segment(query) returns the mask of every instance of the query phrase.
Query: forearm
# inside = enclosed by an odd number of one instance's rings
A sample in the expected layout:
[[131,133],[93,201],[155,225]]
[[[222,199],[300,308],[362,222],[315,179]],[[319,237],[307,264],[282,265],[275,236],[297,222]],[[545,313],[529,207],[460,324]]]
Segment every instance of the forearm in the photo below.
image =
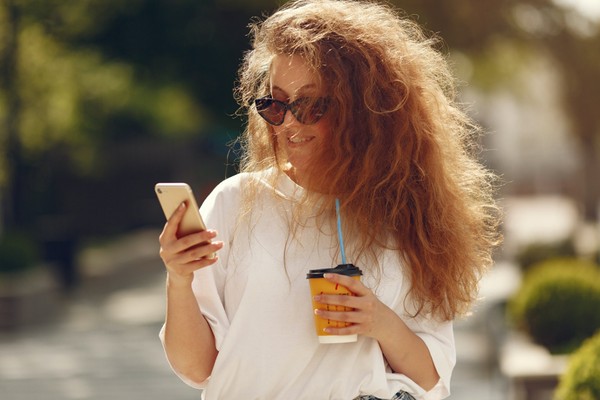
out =
[[434,364],[430,353],[424,341],[407,327],[398,315],[394,313],[391,309],[387,309],[386,321],[377,333],[377,339],[384,355],[388,363],[394,372],[400,373],[407,376],[426,390],[430,390],[439,381],[439,376]]
[[211,374],[217,354],[214,337],[211,328],[201,312],[189,283],[175,281],[177,280],[167,278],[167,301],[164,340],[165,349],[170,363],[176,371],[194,382],[199,383],[207,379]]
[[429,350],[424,341],[415,334],[394,311],[378,299],[371,290],[360,281],[347,276],[335,274],[324,274],[325,278],[333,283],[342,285],[349,289],[356,296],[331,295],[323,294],[315,296],[314,300],[323,304],[348,307],[353,311],[331,311],[318,309],[314,311],[322,318],[345,322],[349,322],[350,326],[339,328],[326,328],[327,333],[338,335],[357,334],[366,335],[377,340],[388,363],[393,371],[406,375],[424,389],[429,390],[433,388],[440,379]]

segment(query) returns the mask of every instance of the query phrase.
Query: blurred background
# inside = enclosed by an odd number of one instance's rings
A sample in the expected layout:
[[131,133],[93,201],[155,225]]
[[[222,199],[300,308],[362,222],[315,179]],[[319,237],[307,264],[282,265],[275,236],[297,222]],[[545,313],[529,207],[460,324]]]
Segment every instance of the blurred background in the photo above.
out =
[[[0,399],[195,399],[200,394],[179,381],[169,370],[157,337],[164,311],[163,296],[164,272],[158,256],[157,237],[165,221],[152,188],[158,181],[184,181],[190,183],[200,201],[221,180],[236,173],[236,139],[245,125],[231,94],[242,55],[249,48],[247,24],[254,18],[271,13],[283,1],[267,0],[0,0]],[[600,192],[600,0],[396,0],[391,2],[445,41],[441,49],[449,56],[460,84],[460,99],[487,133],[481,140],[481,159],[503,179],[497,195],[505,211],[504,244],[496,255],[497,263],[481,283],[481,299],[470,317],[457,322],[458,363],[453,384],[453,399],[550,399],[582,341],[591,337],[600,325],[598,319],[581,316],[593,326],[575,327],[579,342],[558,350],[537,338],[528,318],[509,310],[522,289],[529,267],[549,260],[576,259],[598,271],[598,200]],[[600,298],[597,286],[580,299]],[[559,315],[554,311],[536,310],[538,315]]]

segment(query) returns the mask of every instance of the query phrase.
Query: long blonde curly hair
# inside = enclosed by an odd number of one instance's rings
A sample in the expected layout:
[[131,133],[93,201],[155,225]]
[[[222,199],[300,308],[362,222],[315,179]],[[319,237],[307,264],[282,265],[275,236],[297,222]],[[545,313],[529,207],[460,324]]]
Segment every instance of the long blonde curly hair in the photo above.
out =
[[297,0],[286,4],[267,19],[251,23],[252,49],[244,56],[235,93],[242,110],[247,114],[247,125],[241,140],[244,149],[241,171],[258,171],[273,167],[282,171],[282,159],[272,129],[256,112],[252,101],[269,93],[269,70],[271,61],[275,55],[300,55],[320,78],[331,101],[331,140],[315,160],[310,187],[329,189],[328,194],[342,199],[346,236],[353,237],[359,253],[390,247],[399,251],[409,268],[412,296],[418,312],[426,312],[446,321],[466,312],[477,294],[477,284],[484,271],[492,262],[492,249],[501,240],[498,232],[499,212],[493,197],[494,175],[485,169],[477,159],[479,129],[457,105],[455,83],[445,56],[438,50],[439,40],[426,36],[417,24],[389,6],[373,2],[349,0]]

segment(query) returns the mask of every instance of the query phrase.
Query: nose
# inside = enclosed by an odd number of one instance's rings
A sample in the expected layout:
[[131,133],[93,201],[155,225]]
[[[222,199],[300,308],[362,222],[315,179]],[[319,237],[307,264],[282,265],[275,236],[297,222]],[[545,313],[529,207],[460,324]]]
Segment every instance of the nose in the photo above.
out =
[[284,115],[283,122],[279,125],[273,126],[276,135],[280,135],[283,134],[284,136],[288,134],[289,130],[294,127],[294,124],[298,122],[297,121],[293,115],[289,110],[286,110]]
[[285,113],[284,118],[282,125],[287,126],[295,124],[299,124],[298,120],[295,117],[291,111],[292,110],[287,109]]

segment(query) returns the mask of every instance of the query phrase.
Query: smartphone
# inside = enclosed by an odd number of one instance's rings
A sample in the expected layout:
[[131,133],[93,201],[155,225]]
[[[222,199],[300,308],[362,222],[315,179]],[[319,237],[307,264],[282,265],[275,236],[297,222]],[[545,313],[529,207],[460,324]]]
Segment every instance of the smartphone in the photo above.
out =
[[[182,237],[192,233],[200,232],[207,229],[205,224],[199,212],[199,209],[195,197],[191,188],[187,183],[157,183],[155,186],[155,191],[166,218],[169,219],[182,202],[186,202],[187,208],[177,232],[177,237]],[[206,258],[214,258],[216,254],[212,253]]]

